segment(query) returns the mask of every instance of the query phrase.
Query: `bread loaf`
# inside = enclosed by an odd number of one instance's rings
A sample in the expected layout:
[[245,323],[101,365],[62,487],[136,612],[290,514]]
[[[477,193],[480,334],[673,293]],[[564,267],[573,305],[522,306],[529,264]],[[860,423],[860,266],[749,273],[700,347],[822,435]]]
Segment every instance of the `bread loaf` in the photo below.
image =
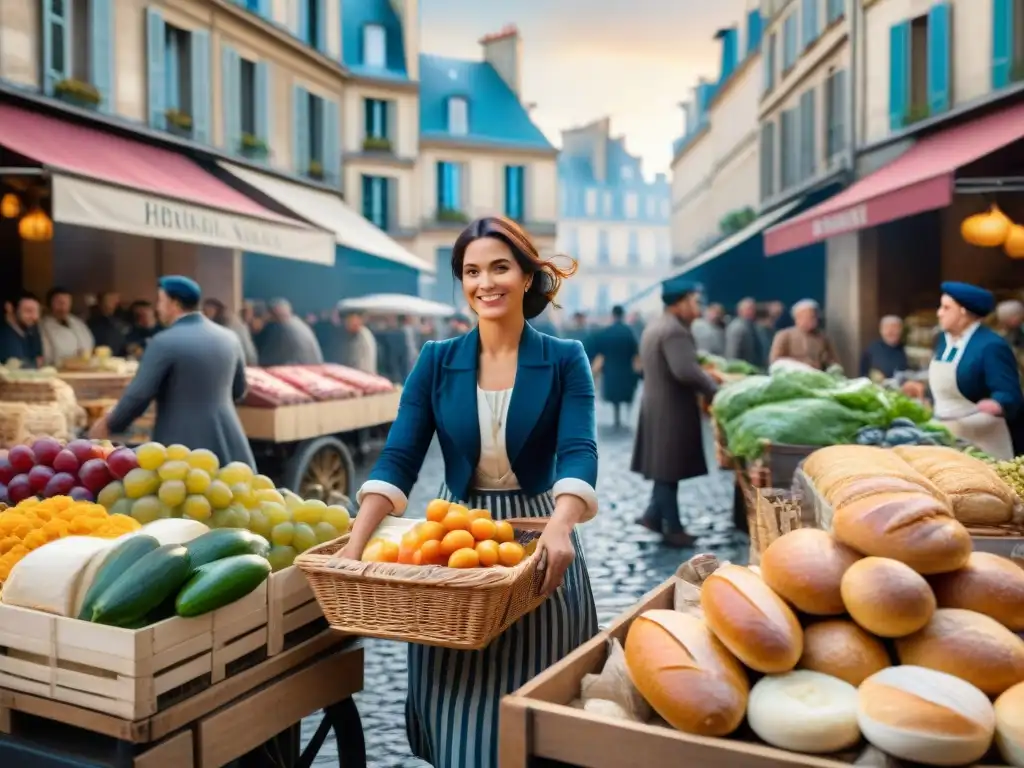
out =
[[725,564],[707,578],[701,588],[701,604],[708,626],[728,649],[741,661],[753,670],[770,674],[791,671],[796,665],[803,651],[803,631],[793,611],[763,580],[744,567]]
[[948,506],[949,500],[931,481],[890,450],[871,446],[845,445],[827,447],[815,452],[804,461],[803,471],[813,482],[816,490],[835,509],[866,494],[873,488],[873,493],[919,491],[932,496]]
[[930,582],[937,599],[939,607],[971,610],[987,615],[1015,632],[1024,632],[1024,569],[1011,560],[993,554],[976,551],[972,553],[966,565],[960,570],[930,577]]
[[991,618],[976,612],[958,609],[938,609],[923,630],[897,641],[897,652],[901,663],[924,667],[954,675],[972,684],[990,696],[998,696],[1017,683],[1024,681],[1024,640]]
[[770,745],[795,752],[821,754],[839,751],[851,747],[861,739],[858,723],[858,695],[855,687],[844,681],[813,671],[799,670],[779,675],[765,676],[754,685],[750,692],[747,716],[748,722],[755,734]]
[[888,558],[868,557],[859,561],[848,569],[841,582],[841,591],[844,603],[850,615],[861,627],[878,636],[892,638],[906,636],[923,628],[932,617],[936,609],[936,600],[926,580],[906,564]]
[[879,640],[851,621],[843,619],[832,619],[811,624],[804,629],[804,651],[798,664],[799,668],[815,671],[840,679],[857,687],[871,675],[891,665],[891,660],[885,647]]
[[636,618],[629,628],[624,647],[627,667],[634,685],[656,712],[674,727],[683,732],[706,736],[722,736],[732,733],[742,722],[748,701],[749,685],[745,670],[712,633],[703,620],[692,615],[670,610],[651,610]]
[[933,497],[923,493],[891,493],[862,498],[835,511],[832,531],[837,540],[863,554],[895,559],[905,563],[919,573],[932,574],[954,571],[965,565],[972,550],[971,538],[964,526],[955,519],[949,509]]
[[996,701],[994,707],[996,718],[996,742],[1003,757],[1009,765],[1015,768],[1024,768],[1024,683],[1020,683],[1007,690]]
[[780,537],[770,544],[762,555],[760,567],[763,579],[775,592],[801,611],[813,615],[831,616],[846,613],[840,592],[840,582],[847,569],[861,557],[858,553],[839,543],[827,532],[817,529],[805,528],[793,531]]
[[934,483],[949,498],[955,518],[966,524],[983,525],[998,525],[1010,522],[1015,516],[1015,511],[1019,504],[1016,494],[986,463],[952,448],[936,446],[901,446],[893,449],[899,456]]
[[933,493],[919,481],[911,480],[904,477],[870,475],[866,477],[857,476],[836,485],[827,500],[834,511],[840,509],[846,505],[869,496],[873,496],[883,493],[926,493],[945,505],[949,506],[948,500],[944,495],[937,491]]
[[991,703],[983,693],[969,683],[947,674],[914,666],[898,666],[884,669],[863,682],[858,691],[859,714],[858,721],[863,735],[872,745],[897,758],[935,766],[961,766],[971,764],[980,759],[990,748],[995,730],[995,714]]

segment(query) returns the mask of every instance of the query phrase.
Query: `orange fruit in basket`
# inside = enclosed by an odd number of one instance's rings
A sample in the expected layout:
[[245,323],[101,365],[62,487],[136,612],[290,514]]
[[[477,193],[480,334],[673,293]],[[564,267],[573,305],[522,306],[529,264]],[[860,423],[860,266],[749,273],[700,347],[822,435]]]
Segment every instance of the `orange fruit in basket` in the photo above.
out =
[[468,515],[470,520],[483,519],[491,520],[491,514],[489,510],[483,509],[470,509]]
[[426,507],[426,520],[440,523],[448,512],[451,505],[449,501],[442,499],[433,499]]
[[383,562],[394,563],[398,561],[399,553],[399,546],[394,542],[381,539],[375,539],[368,543],[364,551],[361,559],[366,562]]
[[474,568],[479,567],[480,563],[479,557],[475,549],[471,548],[462,548],[455,551],[450,557],[447,564],[451,568]]
[[525,555],[524,548],[516,542],[502,542],[498,548],[498,555],[500,564],[507,567],[511,567],[519,564],[523,559]]
[[453,507],[443,519],[442,524],[447,531],[462,530],[468,531],[470,522],[468,515],[468,511],[463,508],[456,509],[454,504]]
[[403,535],[399,548],[397,562],[405,564],[413,564],[415,554],[418,553],[422,542],[416,531],[410,531]]
[[495,523],[496,529],[494,539],[500,543],[511,542],[515,541],[515,533],[510,523],[506,521],[499,521]]
[[442,558],[447,556],[442,555],[440,541],[431,539],[423,542],[420,549],[421,559],[421,564],[436,564]]
[[477,541],[481,541],[494,539],[497,531],[495,523],[489,519],[483,518],[479,518],[471,521],[469,530]]
[[412,557],[412,564],[417,566],[423,564],[422,555],[422,550],[417,550]]
[[459,549],[468,548],[473,548],[475,545],[475,541],[472,535],[469,531],[461,530],[453,530],[448,533],[441,542],[440,549],[441,553],[449,556]]
[[444,537],[448,530],[440,523],[435,521],[427,521],[416,527],[421,541],[425,542],[431,540],[441,541]]
[[476,551],[479,557],[479,564],[483,567],[490,567],[496,565],[499,561],[499,545],[496,541],[490,540],[485,540],[477,543],[476,547]]

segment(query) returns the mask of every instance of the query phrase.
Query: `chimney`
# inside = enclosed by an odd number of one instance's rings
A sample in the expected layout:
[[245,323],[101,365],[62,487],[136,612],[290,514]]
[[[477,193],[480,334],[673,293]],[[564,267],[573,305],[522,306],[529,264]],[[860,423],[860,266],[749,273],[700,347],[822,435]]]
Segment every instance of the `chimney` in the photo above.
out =
[[736,69],[738,62],[738,31],[736,27],[729,27],[718,31],[714,37],[722,42],[722,47],[721,67],[719,83],[725,82]]
[[521,40],[518,28],[513,24],[508,24],[498,32],[481,38],[479,42],[483,49],[484,58],[495,70],[517,97],[521,99]]

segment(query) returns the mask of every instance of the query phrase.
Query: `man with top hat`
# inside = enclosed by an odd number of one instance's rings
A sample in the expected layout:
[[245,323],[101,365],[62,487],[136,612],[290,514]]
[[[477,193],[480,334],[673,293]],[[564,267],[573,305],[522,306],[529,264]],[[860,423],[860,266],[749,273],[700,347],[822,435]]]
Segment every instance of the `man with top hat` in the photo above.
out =
[[686,533],[680,520],[678,502],[678,484],[682,480],[707,474],[699,394],[710,400],[717,390],[716,381],[699,365],[696,345],[690,326],[700,316],[699,287],[691,282],[670,279],[661,286],[665,313],[647,325],[642,334],[639,353],[644,383],[631,469],[653,482],[651,500],[644,514],[635,522],[661,535],[666,546],[689,547],[695,542],[694,537]]
[[135,376],[112,411],[95,423],[89,432],[91,437],[102,438],[125,431],[132,422],[141,416],[152,402],[157,403],[153,440],[167,445],[177,443],[193,449],[204,448],[216,453],[222,464],[240,460],[255,469],[255,461],[234,405],[246,392],[245,361],[241,343],[233,332],[209,320],[200,312],[201,292],[199,285],[190,278],[173,275],[160,278],[156,313],[165,329],[150,339]]
[[[1024,405],[1016,359],[1008,342],[998,334],[982,324],[983,318],[994,310],[994,294],[980,287],[960,282],[944,282],[937,316],[941,332],[936,340],[935,353],[929,365],[928,382],[935,418],[946,426],[954,435],[971,443],[998,460],[1008,460],[1024,450],[1020,435]],[[921,394],[919,389],[910,394]]]

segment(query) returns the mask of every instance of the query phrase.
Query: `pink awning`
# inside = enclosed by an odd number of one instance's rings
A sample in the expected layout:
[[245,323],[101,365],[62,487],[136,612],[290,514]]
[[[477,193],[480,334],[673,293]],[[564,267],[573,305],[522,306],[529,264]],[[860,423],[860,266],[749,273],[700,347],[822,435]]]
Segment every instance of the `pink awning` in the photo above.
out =
[[922,139],[894,161],[857,182],[847,189],[801,215],[772,227],[765,232],[764,247],[766,255],[771,256],[801,248],[837,235],[875,226],[927,211],[947,207],[953,200],[955,171],[975,161],[1024,137],[1024,103],[937,132]]

